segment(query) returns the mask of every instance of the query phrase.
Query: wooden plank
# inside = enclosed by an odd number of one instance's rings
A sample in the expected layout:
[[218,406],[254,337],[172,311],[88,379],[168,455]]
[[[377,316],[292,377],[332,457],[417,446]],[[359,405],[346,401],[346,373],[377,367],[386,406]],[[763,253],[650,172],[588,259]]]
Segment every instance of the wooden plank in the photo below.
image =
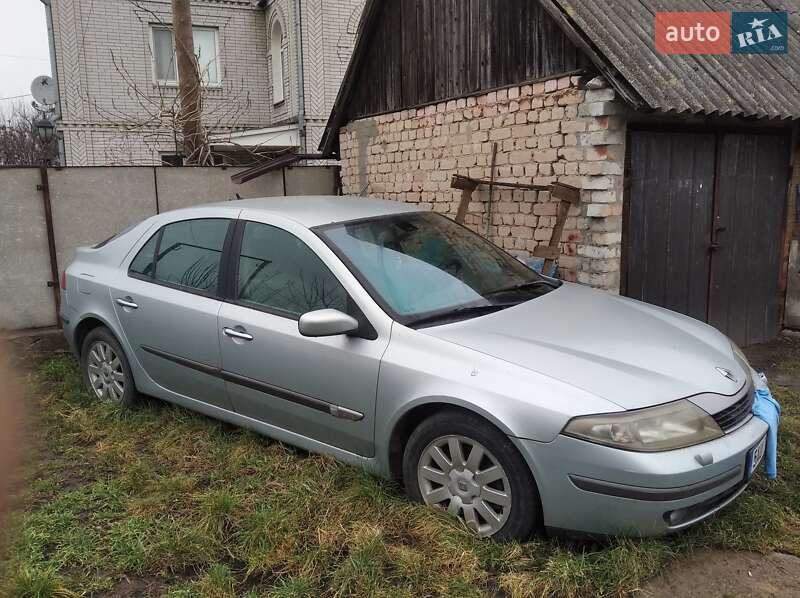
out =
[[576,187],[562,183],[555,182],[550,185],[551,198],[566,201],[572,204],[577,205],[580,201],[580,190]]
[[[495,181],[494,185],[503,187],[520,189],[542,191],[548,191],[552,188],[550,186],[508,182],[500,181]],[[478,179],[456,174],[452,176],[451,187],[458,188],[454,183],[456,181],[460,182],[457,184],[467,184],[466,181],[476,185],[485,184],[487,185],[491,182],[490,179]]]
[[488,193],[486,209],[485,237],[488,239],[490,236],[492,221],[493,194],[495,182],[496,160],[498,146],[496,142],[492,142],[492,146],[490,162],[490,178],[488,186]]
[[475,188],[461,187],[462,192],[455,220],[457,223],[464,224],[469,204],[472,199],[472,194]]
[[469,47],[467,61],[465,66],[466,72],[465,76],[466,80],[465,92],[470,93],[480,89],[480,66],[482,58],[481,49],[481,38],[482,32],[480,28],[481,18],[481,7],[483,4],[483,0],[465,0],[469,7],[469,21],[467,25],[467,34]]
[[630,134],[628,175],[630,184],[626,197],[627,207],[625,265],[626,287],[625,292],[629,296],[675,310],[702,320],[706,319],[709,264],[708,246],[711,215],[715,144],[714,136],[710,134],[635,131]]
[[766,133],[729,133],[720,136],[718,151],[720,155],[715,202],[714,227],[719,230],[714,238],[719,247],[712,255],[708,313],[709,323],[723,331],[742,346],[763,342],[774,338],[780,331],[781,297],[780,283],[782,243],[786,212],[786,192],[789,175],[789,144],[786,136]]
[[[571,203],[567,201],[560,201],[558,208],[555,225],[552,232],[549,244],[549,248],[555,252],[557,257],[559,251],[559,247]],[[549,272],[555,258],[546,258],[543,265],[542,272],[546,273]]]
[[714,159],[716,143],[712,135],[703,133],[693,136],[694,162],[691,189],[684,191],[687,203],[687,209],[691,209],[690,225],[685,231],[677,232],[676,236],[682,234],[689,247],[688,263],[687,268],[691,275],[686,277],[687,305],[684,313],[702,321],[707,318],[708,292],[708,280],[710,265],[709,247],[711,240],[712,213],[715,163]]

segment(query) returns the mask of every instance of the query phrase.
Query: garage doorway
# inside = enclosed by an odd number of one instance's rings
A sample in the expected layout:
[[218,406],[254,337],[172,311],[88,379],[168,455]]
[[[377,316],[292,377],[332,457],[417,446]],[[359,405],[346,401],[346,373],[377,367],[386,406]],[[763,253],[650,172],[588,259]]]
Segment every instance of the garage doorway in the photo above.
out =
[[629,133],[623,269],[623,292],[627,296],[671,309],[712,324],[742,346],[764,342],[777,336],[781,327],[782,298],[780,275],[786,215],[786,192],[789,175],[789,136],[774,133],[642,131],[636,130]]

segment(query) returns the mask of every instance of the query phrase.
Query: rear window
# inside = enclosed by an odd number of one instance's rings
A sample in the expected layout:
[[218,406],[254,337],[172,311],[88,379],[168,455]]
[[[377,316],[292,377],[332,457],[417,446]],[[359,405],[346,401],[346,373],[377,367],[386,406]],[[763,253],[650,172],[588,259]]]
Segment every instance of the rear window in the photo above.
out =
[[134,223],[121,231],[92,246],[93,249],[99,249],[107,245],[108,243],[132,230],[139,223]]

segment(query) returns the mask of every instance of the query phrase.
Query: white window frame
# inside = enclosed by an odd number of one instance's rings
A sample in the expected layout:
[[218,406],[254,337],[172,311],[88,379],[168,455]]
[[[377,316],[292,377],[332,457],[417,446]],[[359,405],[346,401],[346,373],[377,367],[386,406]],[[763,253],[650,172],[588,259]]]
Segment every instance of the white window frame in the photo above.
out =
[[[151,70],[153,85],[174,87],[178,86],[178,81],[179,77],[178,70],[177,58],[175,54],[175,49],[174,32],[172,28],[163,24],[150,24],[150,40]],[[169,31],[172,37],[173,59],[175,62],[175,74],[176,76],[174,80],[158,78],[156,50],[155,35],[156,31],[165,31]]]
[[[272,63],[272,72],[273,104],[277,105],[282,103],[286,100],[285,85],[284,52],[284,40],[285,34],[283,24],[280,19],[276,17],[273,21],[270,27],[270,51]],[[277,50],[276,52],[275,33],[276,26],[280,28],[281,35],[277,45]]]
[[[150,27],[151,71],[153,84],[158,86],[175,87],[179,85],[180,76],[175,47],[175,36],[174,29],[169,25],[158,23],[152,23]],[[157,61],[156,56],[155,33],[157,30],[170,32],[172,38],[173,58],[175,62],[175,70],[176,78],[172,80],[159,79],[157,75]],[[207,88],[222,88],[222,66],[220,50],[220,33],[218,27],[208,26],[193,26],[192,31],[199,30],[212,31],[214,34],[214,39],[216,55],[217,77],[217,81],[203,82],[202,72],[200,74],[201,86]]]

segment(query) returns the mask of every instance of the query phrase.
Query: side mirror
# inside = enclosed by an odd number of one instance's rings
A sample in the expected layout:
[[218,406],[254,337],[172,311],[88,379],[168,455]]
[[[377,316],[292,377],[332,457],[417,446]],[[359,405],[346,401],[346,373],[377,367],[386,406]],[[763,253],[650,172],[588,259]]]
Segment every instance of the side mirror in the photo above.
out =
[[322,309],[303,314],[300,318],[298,324],[298,330],[303,336],[310,337],[322,337],[346,334],[356,332],[359,327],[358,321],[354,318],[342,312],[335,309]]

